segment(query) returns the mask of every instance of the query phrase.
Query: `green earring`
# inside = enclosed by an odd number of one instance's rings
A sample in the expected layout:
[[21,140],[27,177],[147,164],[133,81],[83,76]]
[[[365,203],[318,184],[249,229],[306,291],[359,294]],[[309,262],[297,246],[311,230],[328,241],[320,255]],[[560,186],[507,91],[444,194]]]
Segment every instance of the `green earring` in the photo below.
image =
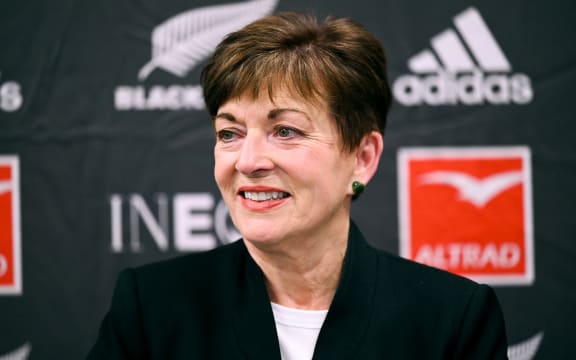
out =
[[366,186],[362,183],[358,181],[354,181],[352,184],[353,193],[353,197],[351,198],[355,199],[364,191],[365,187]]

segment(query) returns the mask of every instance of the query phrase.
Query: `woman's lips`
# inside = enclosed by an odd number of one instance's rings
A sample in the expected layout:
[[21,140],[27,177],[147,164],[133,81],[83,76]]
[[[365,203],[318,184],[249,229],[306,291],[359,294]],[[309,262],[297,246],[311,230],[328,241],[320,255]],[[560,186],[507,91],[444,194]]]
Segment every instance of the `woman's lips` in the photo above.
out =
[[255,201],[264,201],[275,200],[285,198],[289,196],[289,194],[285,192],[253,192],[245,191],[241,193],[243,194],[244,198]]
[[248,209],[257,211],[266,210],[276,207],[286,202],[291,195],[289,193],[277,188],[262,186],[244,186],[239,188],[238,194],[240,198],[242,205]]

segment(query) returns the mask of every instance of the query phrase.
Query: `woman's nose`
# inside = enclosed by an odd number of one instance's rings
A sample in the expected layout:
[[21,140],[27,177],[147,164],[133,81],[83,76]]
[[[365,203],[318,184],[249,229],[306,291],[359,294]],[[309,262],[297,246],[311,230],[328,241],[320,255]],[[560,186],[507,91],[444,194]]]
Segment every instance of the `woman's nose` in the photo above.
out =
[[247,176],[261,176],[272,169],[273,169],[274,164],[271,158],[272,151],[265,135],[259,132],[248,133],[244,138],[241,146],[236,164],[236,170]]

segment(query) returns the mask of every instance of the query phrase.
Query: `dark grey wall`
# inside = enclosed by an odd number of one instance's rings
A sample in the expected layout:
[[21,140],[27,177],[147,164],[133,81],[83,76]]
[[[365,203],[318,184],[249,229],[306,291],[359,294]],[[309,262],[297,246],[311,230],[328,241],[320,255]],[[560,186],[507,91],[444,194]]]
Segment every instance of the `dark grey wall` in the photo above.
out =
[[[203,62],[174,64],[173,16],[202,7],[230,2],[177,0],[54,1],[4,0],[0,5],[0,356],[20,350],[22,359],[82,359],[95,338],[99,323],[108,305],[116,275],[123,268],[218,246],[237,237],[212,179],[212,128],[199,97],[198,76]],[[322,16],[331,15],[352,17],[378,36],[388,51],[391,83],[399,89],[391,112],[380,169],[363,197],[354,203],[353,216],[373,244],[392,253],[429,246],[438,264],[452,259],[451,269],[492,284],[503,306],[511,346],[528,341],[523,349],[511,350],[511,359],[521,359],[532,345],[535,359],[576,359],[573,337],[576,332],[576,230],[572,203],[576,197],[576,155],[573,98],[576,93],[576,8],[571,1],[426,1],[420,0],[352,1],[263,1],[257,8],[309,11]],[[467,175],[477,193],[486,190],[489,177],[512,172],[512,181],[481,206],[458,196],[459,187],[444,180],[422,187],[417,175],[439,170]],[[429,161],[419,173],[414,158],[401,158],[399,154],[413,154],[418,147]],[[21,291],[10,285],[13,274],[21,272]],[[153,32],[158,42],[163,39],[170,45],[153,51]],[[438,148],[449,148],[443,161],[437,161]],[[248,8],[235,16],[247,16],[253,11]],[[196,228],[190,226],[191,218],[201,222]],[[487,40],[476,49],[474,41]],[[418,58],[433,61],[418,65]],[[193,34],[185,33],[185,40],[193,40]],[[507,153],[520,147],[520,153]]]

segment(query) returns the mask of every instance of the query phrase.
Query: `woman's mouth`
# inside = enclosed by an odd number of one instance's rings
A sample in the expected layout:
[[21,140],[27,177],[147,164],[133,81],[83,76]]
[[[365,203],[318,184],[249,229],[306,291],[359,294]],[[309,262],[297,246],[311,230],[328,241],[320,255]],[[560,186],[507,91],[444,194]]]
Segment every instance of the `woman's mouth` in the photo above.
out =
[[268,192],[245,191],[244,191],[242,191],[241,194],[244,198],[249,200],[261,202],[261,201],[265,201],[281,199],[288,197],[291,194],[284,192],[280,192],[276,191]]

